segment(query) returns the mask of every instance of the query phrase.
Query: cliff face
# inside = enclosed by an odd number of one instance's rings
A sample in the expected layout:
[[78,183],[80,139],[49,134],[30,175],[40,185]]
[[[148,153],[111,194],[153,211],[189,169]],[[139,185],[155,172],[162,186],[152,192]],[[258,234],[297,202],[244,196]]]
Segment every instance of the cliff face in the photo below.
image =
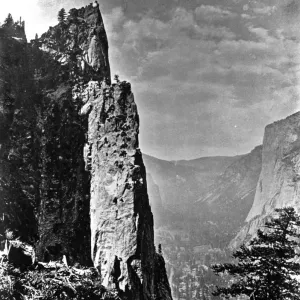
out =
[[80,115],[80,111],[83,104],[82,95],[88,82],[93,80],[110,82],[110,74],[107,39],[99,8],[91,5],[78,10],[71,10],[67,20],[50,29],[38,40],[34,40],[32,48],[33,55],[32,62],[34,66],[36,89],[41,101],[39,122],[40,138],[40,150],[41,154],[38,166],[41,177],[39,188],[40,200],[37,217],[38,221],[38,228],[37,257],[42,260],[50,260],[57,259],[65,254],[71,262],[77,261],[88,264],[90,260],[90,223],[89,216],[90,194],[90,175],[85,169],[83,153],[88,127],[88,119]]
[[102,283],[108,288],[115,288],[127,299],[172,299],[166,275],[163,258],[154,250],[153,218],[148,198],[146,182],[146,172],[138,145],[139,118],[130,85],[125,82],[110,86],[110,74],[107,39],[99,6],[90,5],[84,8],[71,10],[67,18],[28,45],[23,29],[12,23],[9,30],[0,28],[0,36],[6,43],[1,42],[0,89],[0,127],[1,131],[0,168],[1,213],[6,217],[0,228],[11,229],[15,235],[35,246],[37,259],[41,261],[58,260],[65,254],[69,263],[94,264],[100,272]]
[[243,224],[246,217],[253,203],[256,187],[261,170],[262,152],[262,147],[258,146],[248,154],[241,157],[228,167],[222,175],[218,177],[212,185],[208,187],[201,197],[197,202],[198,207],[206,217],[206,219],[214,222],[219,227],[221,236],[229,242],[236,234]]
[[[33,129],[36,125],[35,99],[31,96],[34,90],[33,81],[33,77],[30,71],[29,46],[28,48],[23,25],[14,24],[13,26],[4,25],[0,30],[0,74],[1,78],[0,83],[0,190],[1,200],[0,209],[1,217],[5,222],[5,228],[14,228],[16,234],[28,241],[32,241],[36,235],[37,230],[34,213],[34,208],[37,198],[37,180],[32,165],[36,162],[37,154],[34,149],[34,145],[36,141],[36,134]],[[2,223],[0,227],[4,227]]]
[[300,173],[300,157],[299,153],[300,145],[300,114],[299,112],[283,120],[271,124],[266,127],[264,137],[262,155],[262,169],[256,189],[255,198],[251,209],[246,219],[246,224],[232,242],[232,246],[236,246],[246,239],[254,235],[259,227],[263,224],[267,217],[273,214],[275,208],[281,208],[287,206],[293,206],[298,212],[300,209],[299,201]]
[[155,253],[154,245],[153,218],[148,198],[146,180],[146,173],[141,154],[138,148],[138,141],[139,119],[130,84],[125,82],[109,86],[103,86],[101,90],[96,83],[91,83],[87,95],[94,95],[87,98],[81,113],[89,112],[88,143],[85,148],[86,164],[91,173],[91,210],[92,256],[94,264],[101,272],[102,279],[105,286],[119,289],[131,299],[153,299],[158,296],[159,287],[160,283],[167,292],[164,299],[171,299],[170,289],[167,280],[162,279],[160,274],[166,274],[163,260],[158,259],[159,254]]

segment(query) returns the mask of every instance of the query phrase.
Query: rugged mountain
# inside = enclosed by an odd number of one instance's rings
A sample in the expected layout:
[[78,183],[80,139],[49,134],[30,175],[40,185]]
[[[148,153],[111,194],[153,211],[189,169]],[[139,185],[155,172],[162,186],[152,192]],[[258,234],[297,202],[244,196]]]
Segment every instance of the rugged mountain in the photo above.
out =
[[35,247],[37,259],[41,261],[59,260],[65,255],[68,262],[72,264],[79,263],[86,266],[95,265],[106,288],[118,291],[119,296],[125,299],[172,299],[162,255],[155,252],[152,214],[147,193],[146,172],[138,146],[139,117],[129,82],[117,82],[111,86],[107,39],[99,7],[96,2],[80,9],[72,9],[66,19],[62,19],[58,25],[52,27],[38,39],[33,40],[28,45],[24,32],[24,25],[9,20],[0,28],[1,48],[0,74],[1,78],[0,103],[1,125],[0,180],[2,224],[2,235],[6,229]]
[[300,208],[299,203],[300,165],[300,157],[299,153],[300,145],[300,112],[269,125],[265,129],[262,153],[262,169],[256,189],[255,198],[252,206],[245,221],[245,225],[233,241],[230,246],[235,247],[248,238],[253,236],[259,227],[263,225],[266,219],[273,214],[275,208],[281,208],[287,206],[292,206],[299,212]]

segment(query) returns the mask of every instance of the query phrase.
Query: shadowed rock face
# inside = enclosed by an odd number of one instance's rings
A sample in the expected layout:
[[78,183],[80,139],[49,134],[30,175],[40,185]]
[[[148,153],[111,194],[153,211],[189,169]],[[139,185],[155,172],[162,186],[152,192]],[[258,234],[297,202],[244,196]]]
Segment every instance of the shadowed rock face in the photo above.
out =
[[232,246],[237,246],[246,239],[252,237],[260,226],[262,226],[268,217],[271,216],[275,209],[287,206],[293,206],[299,213],[300,207],[299,196],[300,180],[300,156],[299,152],[300,146],[300,114],[299,112],[283,120],[271,124],[266,127],[264,137],[262,155],[262,168],[256,189],[254,202],[250,211],[246,219],[246,224],[232,242]]
[[[30,71],[30,63],[26,38],[23,25],[12,24],[11,26],[7,26],[0,28],[0,208],[1,222],[4,216],[5,228],[14,228],[15,233],[27,241],[33,241],[37,230],[33,208],[35,204],[36,200],[37,181],[34,175],[34,171],[31,167],[36,160],[37,156],[33,146],[35,143],[36,137],[32,129],[36,127],[36,112],[34,106],[34,98],[32,94],[34,90],[33,82],[33,77]],[[0,228],[4,225],[0,223]]]
[[83,117],[79,113],[83,104],[81,96],[85,89],[86,84],[91,80],[110,82],[110,71],[108,57],[108,44],[103,22],[99,8],[90,5],[78,10],[72,9],[67,20],[50,29],[37,40],[32,41],[33,62],[35,69],[36,88],[41,98],[39,125],[41,142],[40,147],[41,154],[38,166],[41,177],[39,188],[40,201],[37,213],[38,225],[38,241],[36,246],[38,259],[47,261],[60,258],[65,253],[70,263],[77,261],[86,264],[91,263],[90,256],[90,221],[89,216],[90,194],[90,175],[85,169],[83,152],[88,126],[87,118]]
[[146,180],[146,173],[138,143],[139,119],[135,102],[129,84],[124,82],[110,86],[103,86],[101,90],[96,85],[90,85],[90,90],[87,95],[97,95],[89,98],[82,110],[83,113],[89,111],[88,143],[85,148],[86,165],[91,173],[91,223],[92,257],[94,265],[100,270],[104,286],[118,289],[131,299],[157,299],[160,292],[165,294],[164,299],[171,299],[171,294],[166,275],[163,258],[159,259],[154,247],[153,218],[148,198]]

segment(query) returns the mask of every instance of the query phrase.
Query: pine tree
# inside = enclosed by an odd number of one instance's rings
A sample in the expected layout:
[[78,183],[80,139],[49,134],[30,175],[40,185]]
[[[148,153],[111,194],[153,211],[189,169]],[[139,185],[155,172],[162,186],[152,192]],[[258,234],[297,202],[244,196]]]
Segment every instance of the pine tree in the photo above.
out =
[[64,23],[66,19],[66,12],[64,8],[62,8],[58,13],[58,19],[59,23]]
[[7,17],[4,22],[3,26],[6,27],[12,27],[14,25],[14,21],[11,14],[9,13]]
[[266,230],[257,230],[257,236],[246,245],[242,245],[238,250],[233,253],[233,257],[239,261],[236,263],[217,264],[212,267],[216,274],[227,272],[227,273],[236,277],[236,281],[228,287],[218,287],[213,293],[214,296],[221,295],[227,298],[230,296],[247,295],[250,299],[261,300],[300,299],[300,283],[293,277],[300,274],[300,264],[295,259],[297,255],[295,251],[299,244],[300,233],[299,235],[300,218],[292,207],[288,207],[281,209],[276,209],[277,217],[274,217],[265,224]]

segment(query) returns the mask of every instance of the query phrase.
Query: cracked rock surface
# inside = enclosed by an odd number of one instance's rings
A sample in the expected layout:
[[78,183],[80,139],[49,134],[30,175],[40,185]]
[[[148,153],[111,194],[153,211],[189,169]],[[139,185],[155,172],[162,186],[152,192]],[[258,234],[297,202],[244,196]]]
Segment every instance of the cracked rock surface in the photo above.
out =
[[123,82],[109,86],[103,86],[99,93],[96,86],[91,88],[99,97],[89,99],[86,105],[91,105],[89,116],[88,141],[85,152],[86,165],[91,174],[91,204],[90,208],[91,226],[92,257],[94,264],[100,271],[104,286],[120,289],[121,293],[136,299],[157,299],[159,285],[165,286],[165,299],[171,299],[171,294],[165,271],[164,261],[157,258],[154,247],[153,218],[148,198],[146,182],[146,173],[141,153],[138,147],[139,117],[129,83]]

